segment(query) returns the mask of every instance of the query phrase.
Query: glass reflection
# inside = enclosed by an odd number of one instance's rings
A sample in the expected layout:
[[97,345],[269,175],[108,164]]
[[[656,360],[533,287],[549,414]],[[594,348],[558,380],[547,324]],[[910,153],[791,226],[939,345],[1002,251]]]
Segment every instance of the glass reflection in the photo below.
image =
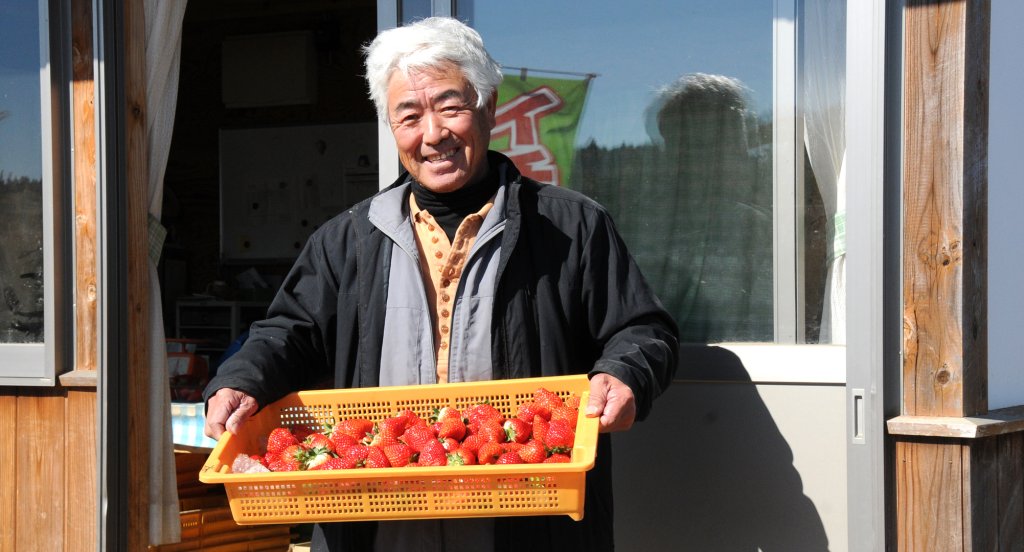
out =
[[41,130],[40,112],[40,36],[39,5],[36,0],[5,0],[3,14],[0,18],[0,244],[0,331],[0,343],[37,343],[43,341],[43,270]]

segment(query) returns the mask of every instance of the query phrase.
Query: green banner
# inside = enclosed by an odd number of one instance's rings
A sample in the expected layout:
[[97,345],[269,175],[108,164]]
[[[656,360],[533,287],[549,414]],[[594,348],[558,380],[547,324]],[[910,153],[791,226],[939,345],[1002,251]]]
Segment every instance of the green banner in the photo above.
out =
[[568,184],[573,161],[577,128],[581,118],[590,79],[548,78],[517,74],[508,74],[499,87],[495,126],[492,132],[490,148],[508,155],[523,174],[538,181],[559,185]]

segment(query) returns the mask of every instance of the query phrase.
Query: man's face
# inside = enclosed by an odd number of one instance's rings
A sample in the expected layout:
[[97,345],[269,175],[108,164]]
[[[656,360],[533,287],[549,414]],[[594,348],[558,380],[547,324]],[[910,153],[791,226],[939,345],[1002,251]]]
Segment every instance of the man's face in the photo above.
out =
[[490,133],[495,123],[495,96],[481,109],[476,108],[476,94],[457,66],[449,65],[442,68],[412,72],[408,75],[396,70],[390,79],[388,87],[388,117],[396,142],[401,163],[418,182],[431,191],[443,193],[452,192],[484,176],[488,170],[486,153],[489,145]]

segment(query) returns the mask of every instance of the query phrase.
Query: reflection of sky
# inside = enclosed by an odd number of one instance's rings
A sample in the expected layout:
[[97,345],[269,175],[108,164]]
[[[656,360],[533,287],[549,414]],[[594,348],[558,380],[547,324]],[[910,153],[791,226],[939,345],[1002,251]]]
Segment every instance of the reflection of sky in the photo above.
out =
[[481,33],[490,53],[505,66],[600,74],[594,79],[577,137],[578,145],[594,140],[602,146],[649,143],[642,115],[654,97],[654,91],[688,73],[700,72],[724,75],[739,79],[752,90],[753,109],[762,114],[770,111],[772,94],[772,0],[720,0],[714,3],[701,0],[593,0],[584,4],[538,0],[526,0],[515,2],[459,2],[460,16],[469,19]]
[[40,125],[39,34],[39,9],[37,0],[3,0],[0,4],[0,111],[7,112],[7,117],[0,121],[0,170],[6,175],[41,177]]

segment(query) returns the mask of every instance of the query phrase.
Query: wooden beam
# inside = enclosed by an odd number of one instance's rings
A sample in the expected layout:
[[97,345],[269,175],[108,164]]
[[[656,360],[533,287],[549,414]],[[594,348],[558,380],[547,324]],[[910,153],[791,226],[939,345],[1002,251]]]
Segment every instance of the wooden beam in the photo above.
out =
[[71,0],[72,83],[74,143],[74,236],[75,260],[74,283],[75,370],[96,370],[98,341],[97,294],[97,244],[96,240],[97,202],[97,181],[95,119],[95,85],[93,72],[92,21],[92,2],[88,0]]
[[887,420],[887,428],[890,435],[943,437],[967,439],[974,439],[1020,432],[1024,432],[1024,405],[991,411],[983,415],[971,417],[911,416],[901,416]]
[[904,366],[904,415],[967,416],[987,412],[987,117],[989,1],[958,1],[910,0],[905,11],[904,40]]
[[97,455],[91,452],[98,450],[97,440],[96,397],[95,389],[83,389],[68,390],[65,408],[67,424],[64,439],[64,450],[71,451],[64,465],[64,477],[66,482],[65,530],[65,551],[80,551],[95,550],[98,542],[97,523]]
[[15,550],[64,550],[65,493],[70,483],[64,479],[64,464],[67,457],[63,446],[65,427],[65,398],[59,388],[20,388],[17,400],[17,425],[13,434],[17,444],[14,448],[17,473],[13,485],[17,494],[17,508],[15,524]]
[[149,412],[150,389],[149,380],[149,335],[150,327],[148,251],[148,154],[146,120],[146,31],[143,0],[124,0],[124,54],[125,124],[126,186],[127,294],[127,424],[130,441],[136,445],[127,464],[128,509],[127,520],[128,550],[146,550],[149,544],[149,450],[151,446]]
[[[0,485],[0,552],[16,552],[16,521],[19,508],[17,498],[16,487],[14,483],[17,479],[17,468],[16,447],[6,446],[0,448],[0,481],[7,482]],[[9,387],[0,390],[0,432],[5,435],[17,435],[17,396],[14,394],[18,389]]]
[[963,550],[963,512],[961,452],[959,446],[949,446],[943,442],[918,439],[913,440],[907,439],[896,442],[897,516],[897,547],[901,551],[956,552]]

